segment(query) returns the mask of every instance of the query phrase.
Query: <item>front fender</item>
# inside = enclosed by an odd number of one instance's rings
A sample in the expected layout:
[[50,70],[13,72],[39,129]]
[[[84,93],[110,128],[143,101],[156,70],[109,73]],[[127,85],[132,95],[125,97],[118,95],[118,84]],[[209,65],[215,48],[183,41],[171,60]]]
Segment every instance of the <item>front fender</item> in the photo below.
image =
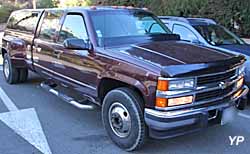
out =
[[[132,77],[122,74],[110,72],[106,72],[103,74],[102,72],[102,75],[100,79],[99,78],[99,83],[103,79],[111,79],[120,82],[125,83],[125,84],[130,86],[136,89],[140,92],[143,97],[144,102],[145,106],[150,108],[155,106],[155,100],[156,86],[155,88],[156,82],[154,81],[148,80],[146,79],[142,81],[140,81]],[[99,90],[100,86],[99,88],[98,86],[98,92]],[[99,85],[101,84],[97,84]]]
[[111,79],[122,82],[129,85],[136,87],[140,92],[147,95],[149,94],[148,89],[141,81],[137,80],[136,79],[123,74],[111,72],[105,72],[107,73],[103,73],[103,75],[99,78],[100,80],[104,78],[109,79]]

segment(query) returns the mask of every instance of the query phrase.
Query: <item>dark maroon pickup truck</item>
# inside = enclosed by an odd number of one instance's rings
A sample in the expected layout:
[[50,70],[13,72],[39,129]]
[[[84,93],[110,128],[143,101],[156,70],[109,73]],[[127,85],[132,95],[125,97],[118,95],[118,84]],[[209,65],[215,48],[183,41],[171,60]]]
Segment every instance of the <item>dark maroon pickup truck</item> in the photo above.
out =
[[159,19],[147,10],[129,7],[90,7],[84,8],[50,9],[22,10],[13,12],[8,21],[7,27],[4,33],[2,53],[4,60],[3,70],[6,81],[11,84],[23,82],[27,80],[29,70],[37,73],[46,79],[41,86],[69,103],[81,109],[91,109],[95,106],[102,106],[102,112],[103,124],[110,138],[121,148],[130,151],[138,149],[144,142],[147,136],[158,139],[164,139],[196,131],[215,124],[226,124],[238,111],[234,108],[243,109],[245,105],[244,97],[248,90],[244,83],[244,57],[221,52],[201,46],[181,41],[179,36],[171,33]]

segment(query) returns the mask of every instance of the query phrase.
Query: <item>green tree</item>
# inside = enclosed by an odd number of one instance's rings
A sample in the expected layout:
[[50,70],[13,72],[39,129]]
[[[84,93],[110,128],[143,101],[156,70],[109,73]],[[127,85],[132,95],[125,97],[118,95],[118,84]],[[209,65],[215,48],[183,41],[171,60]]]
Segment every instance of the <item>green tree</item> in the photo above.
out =
[[59,0],[37,0],[37,8],[50,8],[57,7],[59,3]]
[[[142,6],[147,7],[153,12],[158,15],[163,15],[176,16],[180,15],[180,12],[183,12],[185,17],[201,17],[210,18],[215,20],[226,27],[231,28],[232,24],[231,25],[231,20],[237,20],[240,24],[241,28],[238,34],[245,36],[250,37],[250,0],[101,0],[103,3],[103,5],[134,5],[140,7]],[[99,1],[97,0],[91,0],[94,2]]]
[[53,0],[38,0],[37,3],[37,8],[51,8],[55,7],[55,4]]
[[89,0],[65,0],[59,4],[61,7],[67,7],[82,6],[87,6],[91,4],[91,1]]

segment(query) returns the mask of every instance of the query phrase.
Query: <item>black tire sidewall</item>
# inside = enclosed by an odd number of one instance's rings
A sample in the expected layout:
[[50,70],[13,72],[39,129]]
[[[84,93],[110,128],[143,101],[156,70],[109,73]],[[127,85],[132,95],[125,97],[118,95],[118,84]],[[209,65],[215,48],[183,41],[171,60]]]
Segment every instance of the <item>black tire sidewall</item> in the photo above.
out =
[[[3,69],[3,73],[6,81],[10,84],[12,84],[17,83],[18,79],[18,73],[17,69],[13,67],[10,59],[8,55],[6,53],[4,56]],[[7,60],[9,65],[9,75],[7,78],[4,72],[5,62],[5,60]]]
[[24,68],[20,68],[22,69],[19,69],[19,82],[22,83],[26,81],[28,77],[28,69]]
[[[103,124],[108,134],[112,141],[116,143],[119,147],[126,150],[127,151],[131,151],[137,149],[141,141],[138,141],[145,137],[144,136],[145,132],[144,120],[142,119],[143,115],[142,109],[141,108],[138,101],[140,101],[127,89],[126,89],[121,88],[110,91],[104,99],[103,104],[102,112]],[[119,137],[115,134],[110,126],[109,121],[108,114],[110,106],[116,102],[118,102],[122,104],[128,111],[130,115],[131,121],[131,133],[125,138],[121,138]]]

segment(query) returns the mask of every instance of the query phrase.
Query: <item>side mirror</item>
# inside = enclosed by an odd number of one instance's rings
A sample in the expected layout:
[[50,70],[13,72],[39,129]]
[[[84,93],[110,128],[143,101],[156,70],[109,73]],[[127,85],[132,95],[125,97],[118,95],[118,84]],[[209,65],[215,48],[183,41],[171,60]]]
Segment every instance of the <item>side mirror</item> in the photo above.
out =
[[79,50],[91,50],[92,48],[92,47],[91,43],[87,42],[89,43],[85,42],[83,39],[69,38],[71,39],[66,39],[63,43],[63,44],[66,49]]

